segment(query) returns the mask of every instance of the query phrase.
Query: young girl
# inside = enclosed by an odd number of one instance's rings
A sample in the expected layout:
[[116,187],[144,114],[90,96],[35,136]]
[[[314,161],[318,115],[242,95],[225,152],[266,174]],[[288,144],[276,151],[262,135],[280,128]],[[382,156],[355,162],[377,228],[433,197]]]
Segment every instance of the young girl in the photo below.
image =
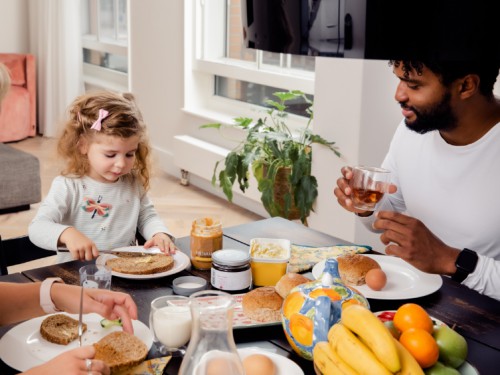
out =
[[175,246],[167,229],[160,219],[146,193],[149,187],[150,173],[149,157],[150,149],[142,116],[131,94],[117,94],[109,92],[101,92],[79,96],[69,108],[69,118],[58,144],[58,152],[67,163],[62,175],[55,178],[50,190],[29,227],[29,239],[39,247],[54,250],[65,246],[71,254],[58,252],[58,262],[74,259],[91,260],[99,255],[99,249],[106,250],[135,244],[137,229],[146,240],[145,249],[156,245],[165,253],[175,252]]

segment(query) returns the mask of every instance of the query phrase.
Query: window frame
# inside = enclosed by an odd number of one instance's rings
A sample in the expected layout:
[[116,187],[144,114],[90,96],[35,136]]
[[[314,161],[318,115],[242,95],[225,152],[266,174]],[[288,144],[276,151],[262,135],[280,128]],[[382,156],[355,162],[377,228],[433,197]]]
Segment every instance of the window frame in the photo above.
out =
[[[284,69],[277,66],[233,59],[225,57],[225,45],[224,41],[226,22],[224,11],[227,0],[188,0],[184,2],[185,22],[185,98],[183,110],[187,113],[210,120],[230,124],[234,117],[241,116],[256,117],[256,112],[265,110],[264,107],[214,95],[215,75],[269,86],[280,87],[286,90],[300,90],[308,94],[314,95],[314,72],[288,68]],[[289,115],[289,121],[291,128],[305,125],[308,120],[304,117]],[[282,54],[280,58],[290,65],[290,55]],[[262,61],[262,51],[256,51],[257,61]],[[202,17],[205,9],[207,18]]]
[[[81,39],[82,49],[89,49],[121,56],[128,58],[128,43],[129,37],[125,40],[119,38],[117,33],[116,39],[104,38],[99,38],[99,32],[100,28],[99,21],[99,0],[87,0],[90,7],[89,13],[86,10],[86,3],[82,1],[82,17],[87,19],[90,30],[86,33],[82,33]],[[86,86],[95,87],[117,91],[128,91],[129,85],[129,77],[127,73],[88,63],[83,62],[83,81]],[[130,12],[129,1],[127,0],[127,25],[130,25]],[[119,0],[114,0],[118,9],[118,4]],[[115,23],[115,29],[119,28]],[[118,22],[118,17],[116,17],[116,22]]]

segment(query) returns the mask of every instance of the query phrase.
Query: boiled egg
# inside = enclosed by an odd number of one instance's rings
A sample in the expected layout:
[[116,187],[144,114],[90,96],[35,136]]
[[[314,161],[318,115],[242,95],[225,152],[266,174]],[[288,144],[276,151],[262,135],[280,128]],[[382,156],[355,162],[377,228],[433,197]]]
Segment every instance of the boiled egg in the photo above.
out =
[[382,290],[385,286],[387,282],[387,277],[385,273],[382,269],[376,268],[368,271],[365,276],[365,281],[368,287],[372,289],[373,290],[378,291]]
[[248,356],[243,359],[243,366],[245,370],[245,375],[276,375],[276,367],[273,361],[268,356],[261,354],[253,354]]

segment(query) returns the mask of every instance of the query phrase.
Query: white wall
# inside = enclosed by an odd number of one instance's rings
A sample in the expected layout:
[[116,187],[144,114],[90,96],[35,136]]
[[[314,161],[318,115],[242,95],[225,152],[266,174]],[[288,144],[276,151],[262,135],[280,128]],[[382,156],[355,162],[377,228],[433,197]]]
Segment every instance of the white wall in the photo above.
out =
[[345,211],[336,201],[333,191],[342,166],[359,164],[380,165],[384,157],[394,130],[401,119],[400,110],[394,99],[394,92],[396,81],[386,61],[376,61],[318,58],[316,62],[315,111],[314,129],[325,138],[336,141],[343,158],[338,158],[333,154],[320,146],[314,147],[313,162],[313,174],[318,178],[319,195],[314,212],[309,219],[310,226],[316,229],[355,243],[375,246],[379,244],[378,237],[359,224],[352,213]]
[[137,99],[146,121],[149,127],[150,135],[159,162],[164,169],[173,174],[179,175],[179,171],[173,166],[172,144],[174,135],[183,133],[183,129],[186,119],[182,111],[184,91],[183,78],[184,55],[183,22],[184,17],[183,6],[183,0],[130,0],[130,33],[129,54],[130,58],[129,73],[130,87]]
[[29,53],[29,38],[28,15],[28,0],[0,0],[0,53]]

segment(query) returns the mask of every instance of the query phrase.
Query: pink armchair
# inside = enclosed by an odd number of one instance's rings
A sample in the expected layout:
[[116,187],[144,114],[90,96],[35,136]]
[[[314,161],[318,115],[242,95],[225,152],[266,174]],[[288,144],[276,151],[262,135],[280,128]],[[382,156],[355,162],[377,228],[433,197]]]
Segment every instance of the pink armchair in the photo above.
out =
[[0,116],[0,142],[7,142],[20,140],[32,136],[36,136],[36,76],[35,59],[33,55],[25,54],[0,54],[0,62],[4,63],[10,71],[12,81],[12,85],[7,95],[1,105]]

